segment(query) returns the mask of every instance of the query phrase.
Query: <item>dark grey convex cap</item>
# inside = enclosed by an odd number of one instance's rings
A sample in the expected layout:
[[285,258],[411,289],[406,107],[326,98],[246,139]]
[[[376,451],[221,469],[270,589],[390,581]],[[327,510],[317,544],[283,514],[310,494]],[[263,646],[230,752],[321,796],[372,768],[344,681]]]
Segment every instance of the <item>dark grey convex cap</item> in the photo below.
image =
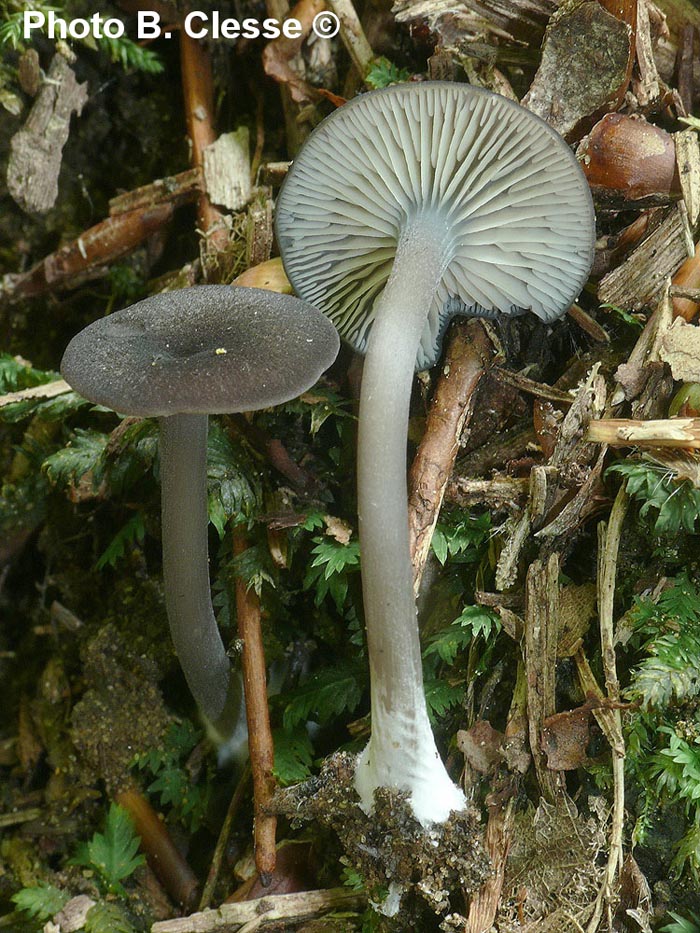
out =
[[276,229],[285,268],[297,294],[325,312],[350,344],[363,353],[373,318],[373,304],[387,282],[402,227],[418,215],[430,213],[449,224],[451,239],[449,261],[428,316],[417,361],[419,369],[433,365],[439,355],[441,338],[449,318],[456,314],[493,317],[531,311],[544,321],[552,321],[566,311],[587,280],[594,254],[594,213],[589,189],[574,155],[561,137],[543,121],[509,99],[474,86],[445,82],[428,82],[396,86],[359,96],[326,118],[311,135],[294,162],[277,201]]
[[335,359],[340,344],[335,329],[319,311],[302,300],[264,290],[227,286],[199,286],[158,294],[90,324],[68,344],[60,369],[68,384],[87,399],[123,413],[144,416],[164,416],[182,413],[229,413],[267,408],[293,398],[310,387]]

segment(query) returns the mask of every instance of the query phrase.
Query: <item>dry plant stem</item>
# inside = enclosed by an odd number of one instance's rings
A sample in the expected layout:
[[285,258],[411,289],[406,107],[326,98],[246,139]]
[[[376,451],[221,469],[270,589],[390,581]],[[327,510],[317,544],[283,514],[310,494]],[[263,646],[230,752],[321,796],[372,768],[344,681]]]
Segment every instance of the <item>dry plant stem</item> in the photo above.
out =
[[673,448],[700,448],[700,418],[674,418],[658,420],[606,419],[590,422],[586,437],[587,441],[608,444],[612,446],[666,447]]
[[429,410],[424,434],[409,473],[408,488],[410,544],[414,578],[414,590],[418,591],[422,575],[447,484],[450,478],[459,448],[461,434],[471,415],[475,390],[494,350],[480,321],[472,321],[454,326],[442,370]]
[[199,884],[195,875],[179,851],[175,846],[164,822],[153,809],[147,799],[136,788],[128,788],[115,794],[115,802],[126,810],[132,818],[136,831],[141,839],[141,845],[150,866],[173,901],[187,910],[191,910],[195,903]]
[[[266,682],[266,667],[261,628],[260,602],[253,588],[248,588],[241,578],[237,576],[235,584],[238,630],[243,643],[242,664],[248,728],[248,742],[254,794],[254,839],[255,861],[263,885],[267,884],[276,864],[275,834],[276,830],[276,816],[268,812],[268,807],[276,786],[273,770],[274,764],[274,746],[270,724]],[[248,548],[245,533],[240,529],[233,529],[233,551],[237,558]]]
[[[598,602],[601,636],[602,659],[608,699],[618,701],[619,693],[614,646],[613,616],[616,572],[622,526],[627,509],[628,499],[624,486],[619,491],[612,508],[608,525],[603,522],[599,524]],[[604,883],[597,898],[595,911],[587,929],[587,933],[595,933],[604,908],[610,913],[616,875],[623,862],[622,840],[624,820],[624,749],[620,710],[613,710],[616,742],[612,749],[612,759],[614,790],[610,846]]]
[[[214,106],[212,73],[210,55],[205,46],[197,40],[190,38],[184,29],[180,31],[180,50],[182,77],[188,135],[192,146],[191,161],[195,168],[202,168],[204,150],[217,139],[213,121]],[[207,195],[202,192],[198,204],[198,226],[205,238],[207,250],[221,249],[228,242],[228,232],[222,222],[221,214],[211,203]]]
[[525,648],[525,664],[528,694],[528,713],[530,745],[540,788],[544,797],[550,802],[554,802],[565,792],[562,775],[549,769],[541,745],[541,737],[544,720],[555,713],[556,660],[558,636],[559,594],[559,562],[557,554],[552,554],[545,566],[539,559],[529,566],[526,583]]
[[352,61],[363,81],[369,70],[374,54],[365,34],[359,18],[351,0],[330,0],[330,6],[340,20],[340,37]]
[[192,168],[172,176],[169,176],[111,198],[109,202],[109,211],[111,217],[133,210],[148,208],[166,202],[176,206],[196,201],[203,187],[203,180],[201,168]]
[[213,894],[217,883],[222,862],[234,820],[246,795],[251,774],[249,762],[247,763],[240,776],[233,794],[223,823],[220,831],[199,905],[199,910],[203,911],[210,906]]
[[332,911],[351,911],[362,909],[366,903],[366,896],[343,888],[337,888],[282,895],[272,895],[254,900],[220,905],[219,909],[193,914],[188,917],[172,919],[152,924],[151,933],[240,933],[248,924],[255,923],[259,924],[248,929],[260,929],[276,922],[279,930],[279,921],[287,921],[285,929],[295,921],[308,920]]

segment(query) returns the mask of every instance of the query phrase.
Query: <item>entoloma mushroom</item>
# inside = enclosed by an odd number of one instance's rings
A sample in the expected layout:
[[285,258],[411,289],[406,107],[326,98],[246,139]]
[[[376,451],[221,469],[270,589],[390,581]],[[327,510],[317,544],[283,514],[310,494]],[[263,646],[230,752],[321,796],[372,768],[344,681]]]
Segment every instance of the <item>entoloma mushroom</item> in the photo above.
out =
[[162,492],[162,549],[166,607],[175,648],[191,692],[215,740],[233,753],[246,737],[240,678],[233,675],[212,609],[208,566],[207,439],[209,414],[255,411],[294,398],[311,386],[334,360],[340,343],[335,329],[319,311],[300,299],[256,289],[221,286],[198,286],[153,296],[89,325],[70,342],[60,366],[65,380],[86,399],[126,414],[160,419],[160,469]]
[[443,822],[465,799],[450,779],[438,755],[426,711],[409,550],[406,481],[407,422],[414,370],[435,364],[448,320],[456,314],[492,317],[532,312],[548,323],[564,313],[587,280],[594,250],[594,215],[588,186],[570,149],[548,125],[512,101],[477,87],[443,82],[398,85],[358,97],[331,115],[312,133],[292,165],[277,202],[277,233],[285,269],[297,293],[324,311],[355,350],[366,353],[359,414],[358,501],[364,604],[371,674],[372,735],[357,764],[356,785],[364,810],[371,812],[376,787],[396,787],[409,793],[414,814],[424,824]]

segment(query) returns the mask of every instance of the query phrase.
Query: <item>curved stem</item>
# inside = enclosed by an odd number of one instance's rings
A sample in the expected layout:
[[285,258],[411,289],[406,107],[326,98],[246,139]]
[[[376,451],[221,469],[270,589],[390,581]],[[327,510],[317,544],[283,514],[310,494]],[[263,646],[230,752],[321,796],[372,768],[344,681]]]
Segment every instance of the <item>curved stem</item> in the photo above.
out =
[[174,646],[190,690],[216,741],[228,745],[230,754],[236,754],[245,743],[245,718],[240,677],[233,673],[218,629],[211,602],[208,560],[207,451],[208,415],[181,414],[159,418],[162,503],[162,548],[166,607]]
[[450,811],[464,806],[464,797],[449,779],[436,749],[426,709],[409,543],[406,468],[406,450],[410,399],[417,353],[428,312],[449,257],[446,245],[446,227],[438,219],[416,218],[403,229],[392,272],[376,308],[364,366],[360,404],[358,460],[358,504],[364,605],[371,675],[372,737],[358,764],[355,783],[365,810],[372,810],[374,789],[382,785],[410,791],[414,814],[424,823],[445,821]]

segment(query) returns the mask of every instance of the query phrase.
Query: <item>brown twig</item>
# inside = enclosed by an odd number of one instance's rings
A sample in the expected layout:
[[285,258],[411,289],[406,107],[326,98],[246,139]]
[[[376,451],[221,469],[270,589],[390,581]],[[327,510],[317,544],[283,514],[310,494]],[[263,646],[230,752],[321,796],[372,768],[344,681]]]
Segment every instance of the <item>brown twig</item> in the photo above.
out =
[[247,791],[251,773],[249,764],[247,764],[240,776],[233,794],[223,823],[220,831],[199,905],[199,911],[204,910],[209,907],[218,879],[222,861],[235,816],[236,816]]
[[[202,168],[204,160],[204,150],[216,140],[216,132],[214,126],[214,106],[213,83],[210,54],[204,44],[188,36],[185,30],[180,31],[180,49],[183,90],[188,134],[191,144],[191,161],[194,168]],[[198,225],[205,239],[207,251],[223,249],[228,241],[228,232],[222,221],[222,215],[211,203],[206,193],[202,191],[198,204]]]
[[153,809],[147,799],[134,787],[118,791],[115,795],[115,802],[127,811],[133,820],[135,829],[141,839],[141,844],[149,864],[171,898],[186,910],[191,910],[197,901],[198,881],[190,867],[176,847],[163,821]]
[[105,220],[87,230],[75,240],[44,258],[25,273],[5,276],[0,287],[0,298],[11,302],[40,295],[55,289],[72,288],[84,281],[105,275],[107,266],[128,253],[168,223],[173,215],[173,204],[163,203],[155,206],[126,212]]
[[493,348],[481,321],[458,322],[453,327],[443,367],[428,414],[425,432],[409,473],[409,526],[415,586],[418,589],[446,488],[458,453],[461,434],[471,414],[474,392],[493,355]]
[[[274,792],[276,784],[273,773],[274,759],[274,746],[270,724],[266,684],[266,667],[261,628],[261,617],[259,600],[254,590],[246,587],[245,581],[238,576],[235,583],[238,629],[243,643],[242,662],[248,730],[248,741],[254,793],[254,843],[256,867],[264,884],[274,870],[276,859],[275,842],[276,816],[268,812],[268,806]],[[233,553],[237,558],[247,549],[246,534],[238,527],[233,532]]]

